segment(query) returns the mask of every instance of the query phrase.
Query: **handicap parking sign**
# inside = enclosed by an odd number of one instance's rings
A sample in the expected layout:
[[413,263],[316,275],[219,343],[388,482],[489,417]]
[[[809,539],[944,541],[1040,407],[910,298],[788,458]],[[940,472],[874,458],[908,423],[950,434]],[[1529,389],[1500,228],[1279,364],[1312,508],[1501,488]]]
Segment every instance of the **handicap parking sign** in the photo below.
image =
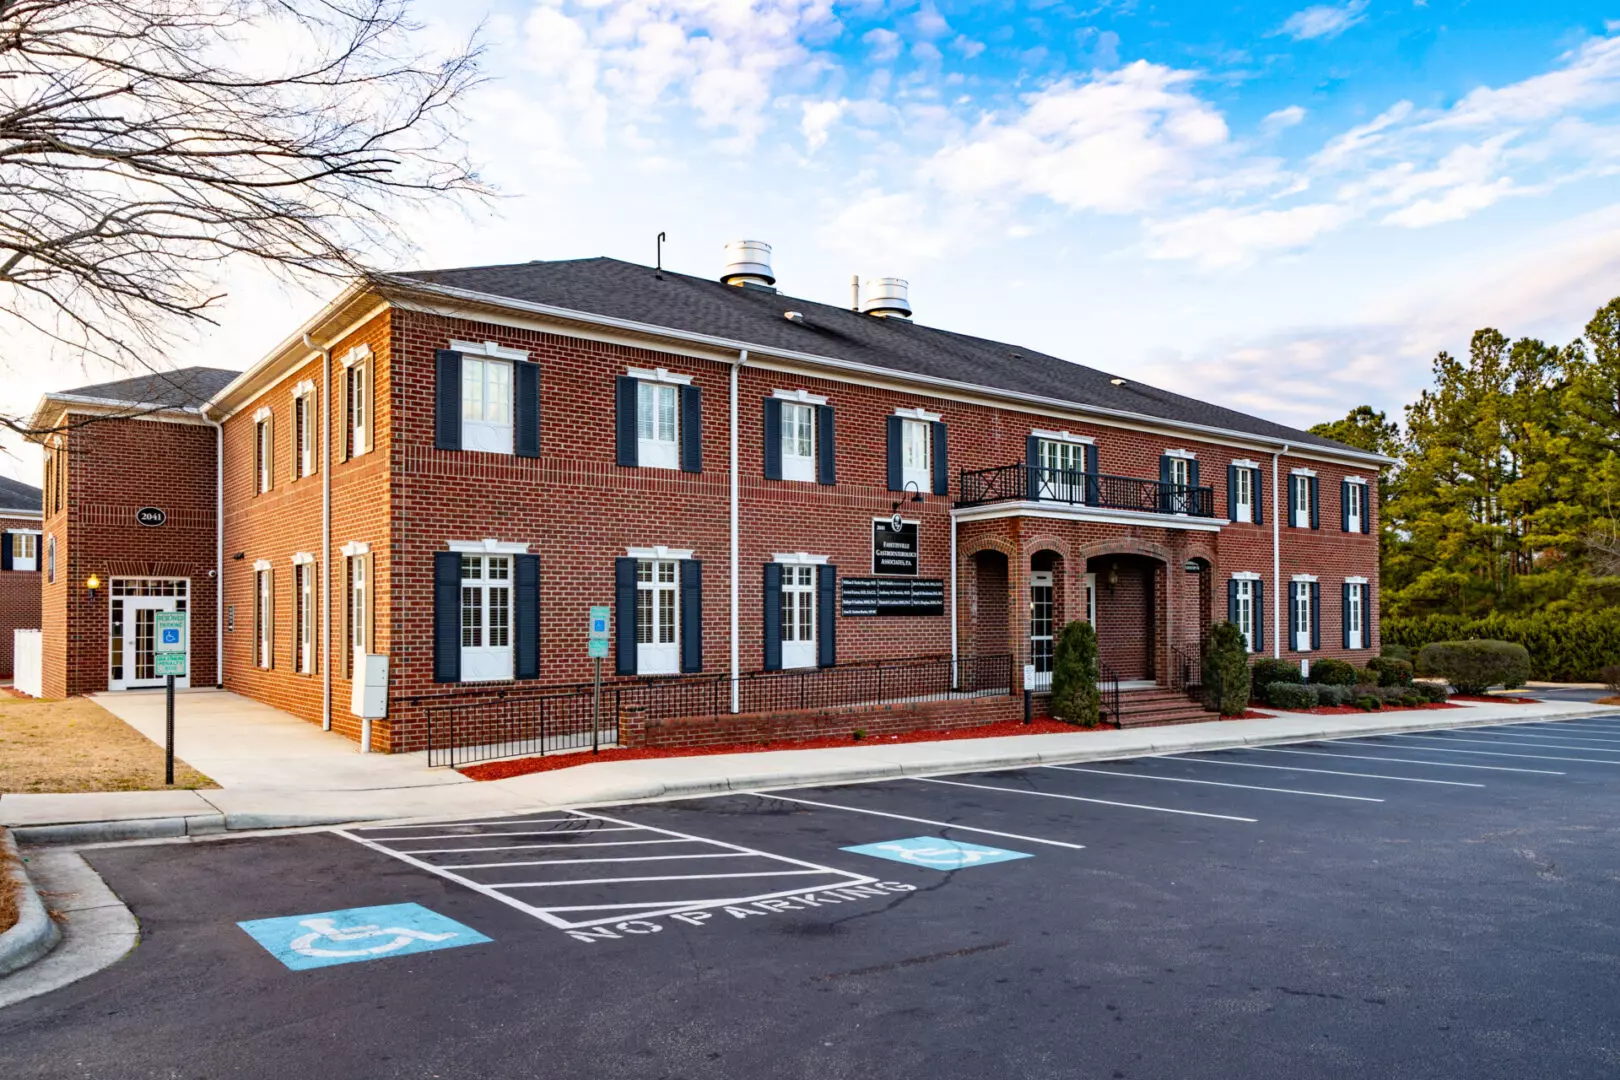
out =
[[935,837],[924,836],[892,841],[846,847],[842,850],[945,871],[1031,857],[1026,853]]
[[161,643],[176,645],[180,643],[180,631],[176,628],[165,628],[162,632]]
[[488,937],[464,925],[413,903],[347,909],[303,915],[238,922],[238,926],[291,970],[303,970],[490,942]]

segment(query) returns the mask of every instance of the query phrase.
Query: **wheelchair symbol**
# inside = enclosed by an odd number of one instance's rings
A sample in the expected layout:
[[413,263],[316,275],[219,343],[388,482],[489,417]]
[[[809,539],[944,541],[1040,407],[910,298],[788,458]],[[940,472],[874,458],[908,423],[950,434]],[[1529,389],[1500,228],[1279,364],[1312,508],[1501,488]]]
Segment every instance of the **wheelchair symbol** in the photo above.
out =
[[892,852],[892,857],[907,861],[933,866],[943,863],[957,867],[974,864],[988,857],[991,853],[972,850],[966,850],[951,846],[939,847],[912,847],[901,844],[889,843],[871,845],[885,852]]
[[[315,958],[341,958],[375,956],[383,955],[408,946],[415,942],[443,942],[457,936],[455,932],[435,933],[400,927],[384,928],[378,925],[362,925],[340,928],[333,918],[313,918],[299,921],[299,925],[311,931],[292,940],[289,948],[300,955]],[[339,944],[374,940],[378,938],[388,939],[378,944],[363,948],[343,949],[319,948],[316,943],[323,940]]]

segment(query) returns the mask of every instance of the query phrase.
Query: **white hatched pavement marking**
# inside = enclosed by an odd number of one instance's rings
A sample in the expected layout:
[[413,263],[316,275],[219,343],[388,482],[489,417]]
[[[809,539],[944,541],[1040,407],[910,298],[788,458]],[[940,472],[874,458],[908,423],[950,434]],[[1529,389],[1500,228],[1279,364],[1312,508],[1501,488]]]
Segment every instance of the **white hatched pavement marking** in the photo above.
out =
[[[634,843],[696,843],[725,849],[730,853],[759,857],[800,869],[752,874],[681,875],[646,878],[564,879],[556,882],[485,884],[456,872],[463,868],[432,863],[413,857],[435,851],[403,851],[345,829],[332,832],[468,888],[564,930],[579,929],[620,921],[626,911],[635,911],[640,919],[771,899],[810,892],[872,884],[877,878],[721,841],[600,815],[571,811],[569,821],[607,821],[621,828],[613,831],[641,831],[655,833],[669,839],[546,845],[512,845],[500,848],[435,849],[439,851],[476,851],[522,849],[544,846],[566,848],[586,846],[621,846]],[[569,885],[607,885],[653,881],[688,881],[726,878],[822,875],[832,879],[829,883],[760,894],[626,904],[601,903],[560,907],[525,902],[505,893],[506,888]],[[559,917],[558,911],[575,912],[615,911],[620,913],[583,920]],[[500,835],[504,834],[466,834],[455,837],[464,840],[470,835]],[[557,860],[557,865],[566,865],[570,860]]]
[[571,849],[587,847],[619,847],[690,842],[685,840],[667,839],[653,840],[564,843],[541,843],[424,849],[396,849],[408,854],[428,854],[517,850],[552,849]]
[[1354,760],[1361,760],[1478,770],[1563,776],[1567,774],[1561,771],[1517,767],[1491,766],[1415,759],[1336,753],[1268,747],[1246,747],[1249,751],[1257,752],[1290,754]]
[[[536,836],[559,835],[559,830],[519,830],[521,831],[468,833],[431,834],[426,836],[386,837],[373,839],[415,842],[432,840],[463,839],[488,836]],[[613,827],[594,828],[561,833],[567,835],[582,835],[611,832],[634,831],[634,827]]]
[[520,860],[488,863],[467,863],[449,864],[460,870],[523,866],[571,866],[583,864],[618,863],[701,859],[751,858],[756,856],[738,852],[722,852],[673,855],[617,857],[574,859]]
[[816,875],[827,872],[822,870],[795,869],[785,870],[708,874],[643,876],[578,879],[538,882],[501,882],[494,886],[500,888],[539,888],[581,885],[685,881]]
[[1184,783],[1276,793],[1378,803],[1386,801],[1380,798],[1232,783],[1176,777],[1059,765],[1046,765],[1042,767],[1068,772],[1093,774],[1102,776]]
[[1203,764],[1288,771],[1394,781],[1477,788],[1484,788],[1485,784],[1409,777],[1402,777],[1353,771],[1318,769],[1298,766],[1269,765],[1261,763],[1197,757],[1180,754],[1152,755],[1166,759]]
[[1085,846],[1080,844],[1001,831],[871,809],[792,797],[761,791],[742,791],[725,795],[744,794],[756,797],[854,813],[882,817],[938,827],[976,833],[1021,841],[1043,844],[1077,850],[1083,850]]
[[903,779],[919,782],[939,784],[1022,795],[1054,798],[1116,807],[1247,823],[1255,823],[1259,820],[1253,818],[1106,800],[1056,793],[969,783],[929,777],[911,777]]

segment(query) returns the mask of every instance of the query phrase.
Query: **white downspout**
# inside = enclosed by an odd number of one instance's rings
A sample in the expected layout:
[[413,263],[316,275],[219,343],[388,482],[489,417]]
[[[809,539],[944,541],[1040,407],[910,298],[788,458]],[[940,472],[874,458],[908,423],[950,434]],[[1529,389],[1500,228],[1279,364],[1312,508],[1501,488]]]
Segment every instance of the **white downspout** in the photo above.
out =
[[1281,584],[1280,549],[1280,530],[1283,508],[1286,504],[1279,482],[1280,456],[1291,448],[1291,444],[1285,442],[1280,450],[1273,452],[1272,474],[1274,507],[1272,516],[1273,522],[1273,604],[1274,612],[1273,657],[1281,660],[1284,619],[1283,608],[1284,601]]
[[957,519],[954,511],[950,510],[947,517],[950,525],[949,538],[950,575],[950,620],[952,675],[952,689],[959,689],[959,654],[957,592],[958,588],[957,551]]
[[[330,409],[329,400],[332,392],[331,349],[317,347],[309,334],[304,334],[303,339],[304,347],[321,353],[323,362],[323,384],[318,397],[318,415],[321,428],[322,518],[321,557],[319,563],[320,575],[321,643],[323,684],[322,699],[322,731],[332,731],[332,674],[330,629],[331,615],[330,577],[332,571]],[[369,752],[369,731],[363,734],[361,751]]]
[[730,372],[729,429],[729,494],[730,598],[729,623],[730,713],[736,714],[740,708],[740,621],[739,594],[740,572],[739,531],[739,496],[740,488],[738,443],[739,373],[748,356],[747,350],[741,350]]
[[223,504],[223,460],[224,450],[222,422],[204,419],[216,429],[216,572],[214,580],[216,595],[216,687],[223,689],[224,577]]

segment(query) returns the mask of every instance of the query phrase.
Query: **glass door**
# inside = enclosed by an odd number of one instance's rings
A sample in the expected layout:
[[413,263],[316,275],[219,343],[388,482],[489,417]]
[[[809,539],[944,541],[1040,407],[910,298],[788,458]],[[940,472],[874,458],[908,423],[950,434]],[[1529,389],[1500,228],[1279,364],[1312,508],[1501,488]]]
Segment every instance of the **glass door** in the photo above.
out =
[[[155,661],[155,614],[165,611],[187,611],[189,582],[184,579],[154,579],[114,578],[109,583],[109,690],[139,689],[165,686],[165,677],[157,673]],[[189,670],[176,678],[177,689],[189,687]],[[187,648],[189,658],[189,620]]]
[[1030,597],[1030,653],[1035,675],[1034,689],[1045,690],[1050,688],[1054,649],[1053,573],[1049,572],[1033,572],[1031,576]]

